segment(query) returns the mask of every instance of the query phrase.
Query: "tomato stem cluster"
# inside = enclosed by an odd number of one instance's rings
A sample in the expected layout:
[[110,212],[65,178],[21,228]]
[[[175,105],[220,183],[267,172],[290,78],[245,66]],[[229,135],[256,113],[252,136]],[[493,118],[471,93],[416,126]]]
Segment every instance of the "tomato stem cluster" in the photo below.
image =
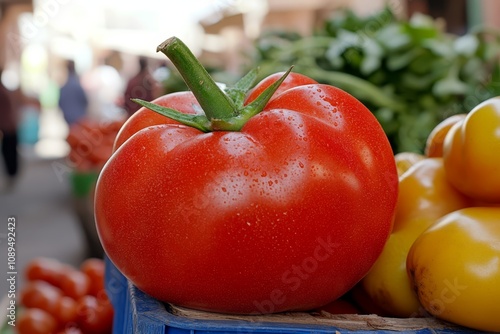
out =
[[233,86],[223,91],[217,84],[190,50],[181,40],[175,37],[171,37],[157,47],[157,51],[160,51],[166,55],[177,69],[203,109],[204,114],[192,115],[182,113],[176,110],[139,99],[131,99],[140,105],[186,125],[196,128],[203,132],[218,131],[239,131],[248,120],[260,112],[271,98],[275,92],[291,71],[292,67],[277,81],[271,85],[249,104],[244,107],[243,102],[248,91],[256,81],[258,69],[252,70]]

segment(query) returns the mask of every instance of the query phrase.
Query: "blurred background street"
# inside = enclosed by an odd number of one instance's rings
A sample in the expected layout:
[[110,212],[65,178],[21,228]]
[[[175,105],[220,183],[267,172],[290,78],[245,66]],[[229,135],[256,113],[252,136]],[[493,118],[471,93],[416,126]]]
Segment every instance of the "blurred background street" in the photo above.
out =
[[[20,150],[22,169],[15,184],[10,189],[6,189],[6,180],[2,177],[0,196],[0,211],[4,220],[2,226],[6,226],[7,217],[12,216],[16,217],[16,238],[18,278],[18,284],[22,287],[23,281],[22,270],[30,259],[41,256],[55,258],[69,264],[78,265],[87,255],[88,248],[82,232],[80,224],[73,208],[70,188],[68,178],[58,178],[54,171],[52,163],[60,160],[40,158],[29,146]],[[6,231],[4,227],[0,247],[1,251],[0,266],[6,273],[7,263],[7,244],[5,236]],[[2,294],[7,291],[7,281],[3,278],[0,282]]]

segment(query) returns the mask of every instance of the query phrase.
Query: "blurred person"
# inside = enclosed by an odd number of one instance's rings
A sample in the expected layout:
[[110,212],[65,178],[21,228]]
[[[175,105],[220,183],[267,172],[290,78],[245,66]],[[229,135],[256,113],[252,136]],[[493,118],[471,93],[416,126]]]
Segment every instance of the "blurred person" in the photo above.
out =
[[[15,180],[18,174],[19,164],[19,157],[17,149],[18,147],[18,121],[17,111],[13,99],[13,93],[6,88],[0,80],[0,117],[1,151],[6,173],[8,178],[7,181],[7,186],[9,187],[13,186]],[[2,70],[0,67],[0,79],[2,74]]]
[[19,143],[22,144],[33,145],[37,143],[39,139],[39,125],[40,121],[41,105],[40,101],[38,97],[32,93],[23,96],[23,102],[20,108],[19,115],[20,113],[20,120],[18,129],[19,137]]
[[96,120],[109,120],[111,121],[124,118],[125,114],[119,103],[120,98],[123,96],[124,82],[117,69],[109,64],[108,57],[97,61],[99,62],[82,77],[82,84],[89,97],[89,109],[88,107],[89,118]]
[[153,100],[161,95],[161,87],[158,81],[154,77],[148,68],[147,59],[144,57],[139,57],[138,63],[139,65],[139,72],[128,81],[124,94],[124,109],[129,117],[141,107],[130,99],[137,98],[148,101],[152,101]]
[[87,114],[88,100],[87,96],[80,82],[80,78],[76,72],[74,61],[70,60],[66,63],[68,75],[67,79],[63,86],[60,89],[59,106],[62,111],[65,120],[69,126],[77,122]]

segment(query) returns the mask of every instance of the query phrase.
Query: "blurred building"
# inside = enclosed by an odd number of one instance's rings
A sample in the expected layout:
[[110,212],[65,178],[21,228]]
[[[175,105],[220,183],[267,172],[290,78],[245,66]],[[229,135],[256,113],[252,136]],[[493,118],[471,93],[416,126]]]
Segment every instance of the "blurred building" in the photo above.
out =
[[23,43],[22,42],[22,37],[19,31],[19,17],[25,13],[33,13],[33,5],[32,0],[0,0],[0,67],[5,69],[5,65],[10,61],[19,62],[21,55]]
[[[120,71],[127,77],[133,70],[134,57],[142,55],[155,59],[164,60],[164,56],[156,52],[155,47],[167,37],[175,35],[183,39],[190,48],[206,62],[229,69],[237,69],[243,52],[249,47],[254,39],[265,30],[276,28],[290,30],[306,35],[338,8],[348,7],[360,14],[369,14],[388,4],[398,13],[407,16],[419,11],[443,19],[448,31],[460,34],[476,24],[483,24],[493,27],[500,27],[500,0],[445,0],[441,1],[421,0],[257,0],[194,0],[178,2],[175,7],[155,0],[145,0],[138,2],[126,2],[115,0],[68,1],[64,0],[0,0],[0,66],[19,72],[22,66],[41,67],[50,73],[50,80],[59,81],[64,75],[60,65],[65,58],[75,58],[78,70],[85,71],[118,53],[121,58],[115,63],[120,63]],[[18,80],[24,85],[37,89],[48,84],[48,79],[31,73],[27,78],[18,73]],[[190,13],[189,21],[180,12]],[[12,79],[15,83],[15,74]]]

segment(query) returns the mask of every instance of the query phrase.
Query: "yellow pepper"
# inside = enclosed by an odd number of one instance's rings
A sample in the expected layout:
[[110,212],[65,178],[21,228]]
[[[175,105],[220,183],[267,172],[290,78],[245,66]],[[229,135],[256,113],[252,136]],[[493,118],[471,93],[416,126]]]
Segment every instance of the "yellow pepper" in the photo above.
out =
[[400,178],[398,198],[393,231],[395,231],[403,229],[414,220],[423,218],[436,219],[455,210],[470,206],[470,200],[465,196],[456,190],[449,182],[446,175],[444,163],[442,158],[427,158],[418,162]]
[[407,260],[407,269],[414,288],[423,307],[431,314],[441,319],[478,330],[493,332],[500,332],[500,208],[489,207],[473,207],[456,211],[443,217],[419,236],[410,249]]
[[470,111],[466,117],[452,126],[445,138],[443,149],[443,159],[448,180],[453,186],[466,195],[477,200],[493,203],[500,203],[500,96],[483,102]]
[[363,289],[375,306],[384,311],[381,315],[396,317],[412,317],[422,315],[422,308],[408,278],[406,267],[406,260],[408,252],[414,241],[426,227],[435,221],[427,219],[421,219],[405,229],[392,233],[389,238],[381,254],[369,272],[360,283],[361,288]]
[[446,118],[438,124],[436,125],[427,138],[427,139],[424,151],[425,156],[430,157],[443,157],[443,147],[445,138],[452,126],[461,121],[466,117],[466,114],[457,114]]
[[419,161],[424,160],[425,156],[417,153],[411,152],[400,152],[395,155],[395,159],[397,170],[398,176],[400,177],[412,166]]
[[446,178],[442,158],[427,158],[416,163],[400,178],[399,189],[399,194],[393,231],[384,247],[383,251],[370,271],[363,279],[360,284],[370,298],[382,309],[392,316],[403,317],[415,316],[421,314],[420,305],[416,295],[411,287],[406,268],[406,258],[410,248],[416,238],[429,226],[439,218],[448,213],[469,206],[469,200],[450,185]]

